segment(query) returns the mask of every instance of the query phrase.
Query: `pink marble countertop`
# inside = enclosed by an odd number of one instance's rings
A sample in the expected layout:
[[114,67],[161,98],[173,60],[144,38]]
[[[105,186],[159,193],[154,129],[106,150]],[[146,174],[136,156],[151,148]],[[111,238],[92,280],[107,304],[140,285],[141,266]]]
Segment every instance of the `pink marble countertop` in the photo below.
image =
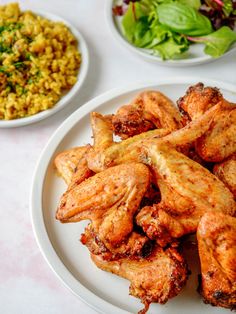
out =
[[[0,210],[1,214],[0,229],[0,313],[7,314],[13,313],[36,314],[43,313],[58,314],[62,313],[79,314],[92,314],[97,313],[73,295],[56,277],[50,269],[41,254],[35,240],[31,225],[29,209],[29,194],[31,186],[33,172],[38,158],[48,139],[66,117],[85,102],[97,95],[112,88],[139,81],[147,81],[181,75],[188,76],[197,76],[223,80],[236,84],[236,61],[235,54],[211,63],[195,67],[181,68],[169,68],[146,62],[134,56],[119,45],[112,37],[105,20],[104,8],[105,0],[90,1],[86,0],[51,0],[43,1],[21,0],[20,3],[23,9],[42,10],[57,14],[70,21],[79,29],[84,36],[88,44],[90,53],[90,68],[87,80],[77,99],[64,110],[41,122],[30,126],[12,129],[0,129],[0,136],[1,151],[0,156]],[[1,0],[1,4],[11,2],[6,0]]]

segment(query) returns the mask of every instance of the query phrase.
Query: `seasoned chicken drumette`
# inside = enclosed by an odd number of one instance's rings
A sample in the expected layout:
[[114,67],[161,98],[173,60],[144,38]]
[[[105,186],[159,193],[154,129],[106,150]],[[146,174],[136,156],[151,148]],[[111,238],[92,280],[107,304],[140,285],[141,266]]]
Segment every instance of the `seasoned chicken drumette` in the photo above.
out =
[[179,99],[178,104],[179,108],[188,116],[191,121],[197,119],[212,107],[217,106],[220,108],[214,117],[210,128],[205,134],[196,141],[195,145],[196,151],[203,160],[210,162],[220,162],[222,161],[236,152],[236,104],[233,104],[225,100],[217,88],[206,87],[201,82],[189,88],[185,96]]
[[145,156],[143,161],[147,163],[155,173],[156,181],[161,193],[161,202],[153,207],[144,207],[139,213],[136,218],[137,224],[141,226],[146,234],[152,239],[155,239],[159,245],[164,246],[174,238],[177,238],[189,233],[195,232],[201,217],[207,212],[212,210],[234,216],[236,212],[236,204],[232,194],[223,183],[209,171],[198,163],[190,159],[171,146],[160,141],[160,142],[150,144],[145,147]]
[[113,117],[112,122],[114,129],[115,134],[120,136],[122,140],[152,129],[159,128],[167,129],[171,131],[181,128],[184,124],[184,120],[175,106],[171,100],[164,95],[158,91],[145,91],[138,95],[131,104],[127,105],[121,107]]
[[119,246],[127,241],[129,236],[133,230],[133,217],[138,208],[141,201],[150,183],[150,174],[148,169],[145,165],[137,163],[130,163],[121,165],[108,169],[89,178],[73,188],[65,192],[62,197],[55,217],[62,222],[75,222],[87,219],[91,220],[94,229],[99,238],[110,251],[115,252],[119,252]]
[[198,246],[201,265],[201,283],[200,290],[205,302],[217,306],[234,309],[236,308],[236,227],[236,218],[225,215],[221,213],[212,212],[204,215],[200,221],[197,232]]
[[161,247],[155,246],[149,256],[145,257],[126,257],[111,261],[104,260],[101,255],[97,255],[91,254],[91,257],[94,263],[101,269],[115,274],[128,279],[131,283],[129,290],[130,294],[141,299],[146,308],[138,313],[142,314],[146,313],[151,302],[157,302],[163,304],[167,302],[171,298],[177,295],[181,290],[185,284],[187,279],[187,269],[186,264],[182,256],[174,248],[170,248],[164,251]]

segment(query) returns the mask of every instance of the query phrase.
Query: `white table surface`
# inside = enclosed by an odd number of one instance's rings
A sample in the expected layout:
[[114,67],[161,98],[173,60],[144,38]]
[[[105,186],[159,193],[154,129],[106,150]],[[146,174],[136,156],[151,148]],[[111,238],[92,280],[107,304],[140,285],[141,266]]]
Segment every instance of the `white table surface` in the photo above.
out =
[[[146,81],[177,76],[197,76],[227,81],[236,84],[236,55],[231,55],[211,63],[195,67],[181,68],[169,68],[146,62],[134,56],[118,44],[112,37],[107,25],[104,12],[105,0],[23,0],[19,3],[23,9],[42,10],[57,14],[68,20],[78,28],[84,36],[88,44],[90,55],[90,67],[88,76],[84,86],[77,98],[66,109],[39,123],[29,126],[12,129],[0,129],[0,143],[1,147],[0,156],[0,229],[0,313],[5,314],[15,313],[20,314],[58,314],[63,313],[78,314],[93,314],[97,313],[77,298],[57,279],[44,260],[37,246],[32,230],[29,211],[29,193],[31,186],[32,176],[38,157],[49,138],[65,118],[77,108],[95,96],[112,88],[140,81]],[[0,4],[9,3],[9,0],[1,0]]]

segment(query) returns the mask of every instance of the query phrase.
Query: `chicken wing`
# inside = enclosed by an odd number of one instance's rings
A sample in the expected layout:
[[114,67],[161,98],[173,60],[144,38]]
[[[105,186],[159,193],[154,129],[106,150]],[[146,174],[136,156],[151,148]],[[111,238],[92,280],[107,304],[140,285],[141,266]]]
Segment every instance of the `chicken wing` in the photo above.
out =
[[93,133],[94,143],[93,148],[89,145],[78,147],[72,148],[68,150],[64,151],[57,155],[54,161],[55,166],[58,172],[62,177],[68,185],[68,189],[71,189],[74,185],[78,185],[87,178],[91,176],[94,173],[87,167],[87,155],[92,149],[97,151],[101,151],[112,145],[113,141],[113,133],[111,123],[111,116],[104,116],[96,112],[92,112],[90,116],[91,118],[91,124]]
[[189,87],[185,95],[178,100],[177,104],[181,112],[191,120],[197,119],[213,106],[223,101],[224,101],[224,99],[218,88],[208,87],[204,87],[204,83],[199,83],[195,85],[190,87]]
[[128,105],[122,106],[112,118],[113,127],[116,135],[118,135],[123,139],[142,133],[155,128],[161,128],[168,129],[172,131],[177,129],[183,127],[184,123],[184,119],[183,118],[174,104],[171,100],[161,93],[157,91],[145,91],[138,95],[132,103]]
[[219,107],[215,106],[202,116],[195,120],[190,123],[183,128],[170,133],[170,130],[166,129],[158,129],[149,131],[132,137],[115,144],[102,151],[97,151],[91,150],[87,157],[88,167],[95,172],[99,172],[111,166],[124,163],[133,162],[140,162],[140,153],[144,144],[150,141],[161,141],[183,149],[190,143],[194,142],[198,138],[204,134],[209,128],[213,120],[214,115],[219,111]]
[[133,217],[138,208],[141,201],[150,183],[150,176],[148,168],[145,165],[136,163],[130,163],[117,166],[106,170],[91,177],[84,181],[79,185],[65,192],[61,199],[56,215],[56,218],[63,222],[74,222],[86,219],[92,220],[93,227],[99,238],[110,251],[112,251],[126,241],[133,229]]
[[128,239],[119,246],[115,248],[111,251],[106,247],[97,234],[94,229],[92,223],[91,223],[85,228],[85,232],[81,236],[81,240],[82,244],[86,245],[90,252],[95,255],[100,255],[103,259],[108,261],[112,260],[116,260],[119,258],[130,256],[141,256],[145,255],[145,252],[148,251],[152,244],[148,238],[144,235],[142,235],[134,231],[129,235]]
[[87,157],[88,167],[95,172],[100,172],[112,166],[118,165],[124,163],[139,162],[139,156],[144,142],[149,139],[158,138],[162,137],[168,134],[170,131],[166,129],[156,129],[134,136],[133,137],[114,144],[106,149],[98,151],[91,150]]
[[217,88],[206,87],[201,83],[198,84],[189,88],[185,96],[178,100],[178,106],[189,118],[189,120],[196,120],[212,107],[218,106],[221,109],[215,114],[214,119],[209,129],[202,137],[197,140],[195,145],[196,151],[203,160],[210,162],[220,162],[236,152],[236,105],[225,100]]
[[231,215],[236,214],[236,204],[232,194],[219,179],[198,163],[190,159],[169,145],[161,142],[151,144],[145,148],[145,156],[143,161],[151,166],[155,174],[156,178],[161,194],[161,203],[151,209],[147,208],[142,209],[136,218],[137,224],[140,225],[151,239],[156,239],[159,245],[164,246],[174,238],[180,237],[189,233],[195,232],[200,219],[206,212],[213,210],[216,212],[220,212]]
[[95,112],[90,113],[90,118],[93,135],[94,142],[93,147],[96,150],[101,150],[105,149],[113,144],[113,133],[111,121],[111,115],[108,115],[104,116],[99,113]]
[[213,169],[213,173],[227,186],[234,196],[235,200],[236,198],[236,154],[235,154],[231,156],[226,160],[220,163],[215,165]]
[[98,268],[128,279],[131,283],[129,290],[130,294],[141,299],[146,308],[138,313],[142,314],[146,313],[151,302],[157,302],[163,304],[167,302],[171,298],[177,295],[181,290],[185,284],[187,279],[187,269],[186,264],[182,256],[174,248],[170,248],[165,251],[159,247],[157,245],[148,257],[131,258],[131,257],[122,258],[115,261],[106,261],[99,255],[95,255],[91,254],[91,258]]
[[201,137],[196,141],[195,146],[197,152],[200,156],[203,159],[210,162],[220,162],[222,161],[236,152],[236,104],[224,103],[224,105],[221,105],[221,111],[214,116],[214,119],[208,131]]
[[68,150],[64,151],[57,155],[54,161],[55,166],[58,172],[69,186],[72,187],[73,185],[77,185],[84,180],[92,175],[93,172],[88,168],[86,156],[89,151],[91,148],[90,144],[85,146],[72,148]]
[[198,227],[197,234],[199,253],[201,265],[201,284],[200,291],[206,303],[227,308],[236,309],[236,236],[235,238],[236,230],[236,218],[231,217],[220,213],[215,213],[211,212],[204,215],[201,220]]

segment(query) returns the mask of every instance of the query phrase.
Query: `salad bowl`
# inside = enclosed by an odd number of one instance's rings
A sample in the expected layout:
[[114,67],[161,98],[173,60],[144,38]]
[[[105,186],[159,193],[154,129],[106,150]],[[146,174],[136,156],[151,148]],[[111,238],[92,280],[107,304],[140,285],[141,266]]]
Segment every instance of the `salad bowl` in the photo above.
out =
[[139,48],[130,43],[125,36],[122,25],[122,16],[112,14],[114,6],[122,4],[122,2],[118,0],[107,0],[105,11],[108,25],[111,32],[116,41],[122,46],[138,57],[140,57],[144,60],[166,66],[177,67],[189,66],[193,66],[211,62],[223,57],[227,56],[236,52],[236,43],[233,44],[228,51],[221,56],[217,58],[213,58],[212,56],[205,54],[204,49],[205,45],[201,43],[192,44],[187,51],[184,52],[173,59],[163,60],[161,57],[154,53],[152,49]]

